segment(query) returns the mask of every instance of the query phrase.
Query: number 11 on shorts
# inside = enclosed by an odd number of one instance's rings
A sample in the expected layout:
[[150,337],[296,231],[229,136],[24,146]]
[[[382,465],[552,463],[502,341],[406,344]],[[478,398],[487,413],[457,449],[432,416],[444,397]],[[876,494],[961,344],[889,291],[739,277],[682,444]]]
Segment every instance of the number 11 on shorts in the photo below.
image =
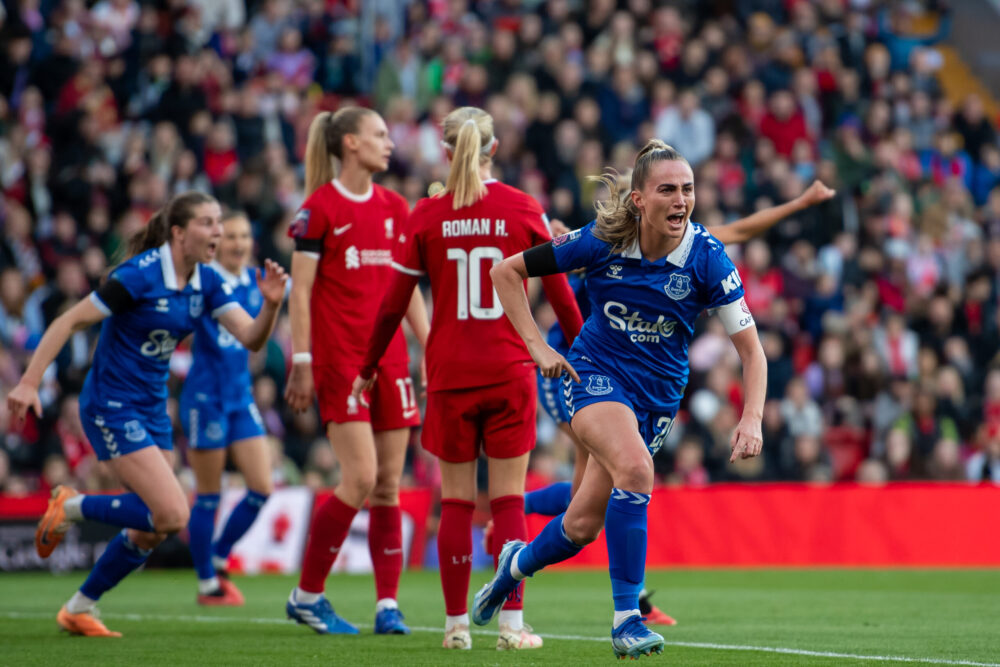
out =
[[405,378],[397,378],[395,382],[400,395],[403,419],[409,419],[416,415],[418,411],[417,402],[412,380],[409,376]]

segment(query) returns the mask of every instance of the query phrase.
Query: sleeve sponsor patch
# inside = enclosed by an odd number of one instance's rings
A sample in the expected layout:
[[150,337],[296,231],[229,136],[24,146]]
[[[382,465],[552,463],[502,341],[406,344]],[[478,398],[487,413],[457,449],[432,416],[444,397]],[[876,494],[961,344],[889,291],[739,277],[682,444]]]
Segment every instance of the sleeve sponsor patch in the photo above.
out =
[[312,212],[308,209],[302,208],[297,213],[295,217],[292,221],[289,228],[289,236],[297,239],[302,238],[307,234],[308,230],[309,220]]
[[578,229],[554,238],[552,241],[553,246],[557,247],[579,240],[581,237],[582,229]]

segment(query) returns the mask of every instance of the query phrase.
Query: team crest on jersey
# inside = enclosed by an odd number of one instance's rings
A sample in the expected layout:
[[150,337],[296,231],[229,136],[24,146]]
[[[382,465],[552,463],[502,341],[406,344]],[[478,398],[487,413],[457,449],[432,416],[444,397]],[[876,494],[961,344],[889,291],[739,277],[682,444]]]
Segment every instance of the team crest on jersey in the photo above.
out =
[[610,383],[610,378],[602,375],[591,375],[588,379],[588,384],[585,390],[590,394],[596,396],[602,396],[611,393],[613,389]]
[[675,273],[670,275],[668,283],[664,287],[666,294],[671,298],[678,301],[683,299],[689,295],[691,291],[691,280],[690,276],[683,274]]
[[578,229],[554,238],[552,241],[553,246],[556,247],[578,240],[581,236],[581,230]]
[[253,308],[258,308],[261,304],[261,294],[258,289],[252,289],[248,295],[248,299],[249,305]]
[[192,318],[197,318],[203,313],[203,296],[200,294],[195,294],[190,297],[189,306],[189,313]]
[[387,218],[384,222],[386,238],[389,239],[393,239],[393,232],[394,222],[393,218]]
[[299,210],[295,217],[290,224],[289,232],[292,237],[297,238],[301,238],[305,236],[308,230],[309,219],[311,215],[311,210],[303,208]]
[[138,420],[132,420],[124,423],[125,435],[126,439],[132,442],[142,442],[146,437],[146,432]]

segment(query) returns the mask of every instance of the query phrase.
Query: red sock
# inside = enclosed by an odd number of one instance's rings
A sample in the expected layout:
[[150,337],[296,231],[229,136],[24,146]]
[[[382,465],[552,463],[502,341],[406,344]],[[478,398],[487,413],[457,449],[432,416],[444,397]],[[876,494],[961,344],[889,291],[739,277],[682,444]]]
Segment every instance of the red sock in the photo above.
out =
[[311,524],[298,587],[303,591],[313,593],[323,593],[325,586],[325,581],[345,539],[357,510],[342,501],[332,494],[316,513]]
[[370,519],[368,537],[369,548],[373,564],[376,593],[376,601],[386,598],[396,599],[403,565],[401,518],[400,506],[372,506],[369,511]]
[[[524,499],[522,495],[510,495],[491,500],[490,505],[494,523],[493,543],[494,553],[494,563],[496,567],[499,554],[504,544],[512,540],[522,540],[527,541],[527,529],[524,508]],[[506,610],[519,610],[523,608],[523,598],[524,582],[522,581],[515,590],[511,592],[502,608]]]
[[438,534],[438,550],[441,580],[447,615],[455,616],[467,613],[467,605],[473,552],[471,529],[475,503],[457,499],[443,499]]

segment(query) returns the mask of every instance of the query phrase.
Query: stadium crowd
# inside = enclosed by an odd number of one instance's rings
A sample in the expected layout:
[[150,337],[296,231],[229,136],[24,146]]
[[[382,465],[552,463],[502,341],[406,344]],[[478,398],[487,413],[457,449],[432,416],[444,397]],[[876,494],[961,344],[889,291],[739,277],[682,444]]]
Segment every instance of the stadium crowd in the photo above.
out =
[[[439,123],[457,105],[481,106],[496,120],[497,177],[534,195],[551,216],[575,228],[590,221],[599,187],[587,179],[609,163],[624,173],[647,138],[657,137],[678,148],[696,170],[698,223],[717,226],[794,197],[816,177],[838,190],[837,198],[795,216],[742,247],[732,247],[769,362],[763,457],[729,463],[729,437],[739,418],[738,359],[719,322],[706,317],[691,350],[692,379],[678,424],[655,463],[661,482],[688,484],[741,480],[1000,480],[1000,163],[1000,142],[977,96],[956,104],[944,96],[934,73],[942,61],[933,44],[949,32],[947,6],[837,0],[733,0],[729,2],[389,0],[15,0],[0,15],[0,398],[15,384],[47,323],[98,285],[131,237],[170,195],[201,189],[250,217],[260,257],[278,258],[287,268],[293,246],[286,229],[304,199],[302,157],[308,125],[316,112],[350,103],[370,104],[384,116],[396,146],[389,170],[379,180],[413,203],[448,172]],[[69,481],[91,490],[110,483],[87,445],[78,414],[78,395],[97,331],[76,333],[42,384],[45,416],[15,426],[0,406],[0,492],[21,493]],[[294,416],[282,403],[291,340],[285,315],[265,351],[252,356],[255,398],[270,435],[275,483],[331,486],[339,469],[314,411]],[[532,467],[539,479],[568,476],[570,449],[550,424],[542,423]],[[409,483],[437,485],[434,460],[414,444],[407,470]],[[912,35],[916,9],[940,11],[936,35]],[[183,345],[171,361],[178,388],[191,357]],[[548,306],[539,302],[539,318],[552,320]]]

